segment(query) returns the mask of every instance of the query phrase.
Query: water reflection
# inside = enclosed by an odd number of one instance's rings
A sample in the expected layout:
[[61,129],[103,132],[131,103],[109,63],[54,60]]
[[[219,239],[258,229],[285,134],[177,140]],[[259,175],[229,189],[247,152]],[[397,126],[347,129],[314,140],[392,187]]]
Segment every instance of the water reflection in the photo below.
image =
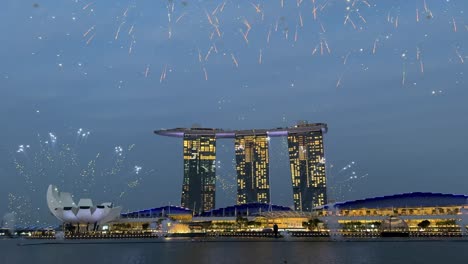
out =
[[0,242],[0,247],[3,252],[0,256],[0,263],[25,263],[44,264],[48,263],[87,264],[112,264],[181,263],[322,263],[338,264],[351,263],[442,263],[449,257],[451,263],[461,263],[468,258],[468,241],[434,241],[422,242],[418,241],[396,242],[388,240],[369,242],[259,242],[196,242],[144,243],[94,244],[76,244],[17,246],[18,240],[5,240]]

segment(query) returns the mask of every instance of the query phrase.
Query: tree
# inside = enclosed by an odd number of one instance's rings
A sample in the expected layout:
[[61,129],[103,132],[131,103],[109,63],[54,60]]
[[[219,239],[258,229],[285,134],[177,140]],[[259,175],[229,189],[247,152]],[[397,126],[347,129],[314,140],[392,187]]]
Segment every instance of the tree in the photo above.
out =
[[417,226],[423,229],[425,229],[430,226],[431,222],[427,220],[424,220],[420,222],[420,224],[419,222]]
[[347,222],[343,224],[343,228],[347,230],[356,231],[364,229],[366,229],[366,225],[359,221],[350,221],[352,222]]
[[236,221],[241,228],[247,225],[248,223],[248,219],[243,217],[240,215],[238,215],[236,219]]
[[445,220],[437,222],[436,223],[437,226],[453,226],[457,224],[456,221],[457,220],[451,219],[447,219],[449,220]]
[[377,221],[370,223],[376,227],[380,227],[382,223],[378,221]]
[[316,218],[312,218],[314,219],[311,219],[307,222],[303,222],[303,227],[305,227],[309,229],[311,231],[315,229],[315,230],[318,229],[319,224],[322,223],[323,223],[320,219]]

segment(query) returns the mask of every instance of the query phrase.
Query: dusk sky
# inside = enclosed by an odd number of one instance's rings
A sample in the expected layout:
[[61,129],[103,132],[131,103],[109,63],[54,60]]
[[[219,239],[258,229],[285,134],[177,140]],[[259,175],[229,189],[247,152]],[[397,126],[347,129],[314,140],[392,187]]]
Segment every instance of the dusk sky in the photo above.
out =
[[[0,14],[0,119],[2,124],[0,150],[0,213],[15,211],[22,224],[35,221],[55,223],[47,209],[45,195],[48,184],[52,184],[75,195],[75,199],[91,197],[96,203],[111,201],[129,211],[170,204],[179,205],[183,172],[182,139],[154,136],[153,131],[160,128],[190,127],[194,124],[225,129],[269,128],[291,126],[302,120],[327,123],[329,128],[325,141],[329,198],[338,201],[407,192],[420,191],[468,194],[468,177],[466,167],[468,160],[468,66],[468,0],[317,0],[231,1],[130,0],[122,1],[62,0],[26,1],[4,0]],[[272,203],[293,206],[286,139],[273,138],[270,143],[270,171]],[[232,140],[217,140],[218,167],[217,207],[235,204],[234,144]]]

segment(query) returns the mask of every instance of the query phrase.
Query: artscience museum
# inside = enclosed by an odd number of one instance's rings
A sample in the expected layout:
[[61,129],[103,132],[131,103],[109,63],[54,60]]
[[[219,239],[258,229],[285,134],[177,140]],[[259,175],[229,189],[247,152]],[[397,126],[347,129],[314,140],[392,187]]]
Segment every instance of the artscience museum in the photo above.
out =
[[120,217],[121,207],[114,207],[112,203],[106,202],[95,206],[90,198],[83,198],[79,200],[78,204],[75,203],[70,193],[64,192],[60,192],[57,187],[53,185],[49,185],[47,192],[47,204],[50,211],[53,215],[65,224],[86,224],[101,225],[115,220]]

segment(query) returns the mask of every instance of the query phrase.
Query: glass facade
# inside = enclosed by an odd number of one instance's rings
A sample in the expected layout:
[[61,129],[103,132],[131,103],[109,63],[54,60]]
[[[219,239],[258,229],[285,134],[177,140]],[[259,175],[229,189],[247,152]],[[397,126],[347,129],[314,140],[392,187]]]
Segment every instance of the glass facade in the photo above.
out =
[[215,206],[216,167],[216,140],[214,136],[195,136],[186,134],[184,137],[184,143],[183,147],[184,155],[184,176],[182,190],[181,206],[192,210],[197,213],[212,210]]
[[264,135],[236,135],[235,140],[236,169],[237,171],[237,204],[241,204],[257,202],[262,203],[270,203],[269,167],[268,138],[266,134]]
[[323,134],[329,130],[326,123],[309,123],[304,120],[292,127],[280,127],[269,129],[226,130],[214,128],[202,128],[198,127],[165,129],[155,131],[157,135],[184,138],[184,179],[183,183],[181,205],[186,208],[191,209],[195,213],[210,211],[215,205],[216,159],[216,139],[235,139],[235,146],[237,181],[237,204],[258,203],[270,203],[269,164],[269,137],[288,137],[288,144],[293,191],[294,206],[296,210],[309,211],[313,208],[327,203],[324,150],[323,145]]
[[290,163],[291,176],[292,180],[294,205],[296,211],[310,211],[315,207],[323,205],[327,203],[325,164],[324,151],[323,136],[321,131],[312,131],[301,133],[290,133],[288,136],[288,144]]

